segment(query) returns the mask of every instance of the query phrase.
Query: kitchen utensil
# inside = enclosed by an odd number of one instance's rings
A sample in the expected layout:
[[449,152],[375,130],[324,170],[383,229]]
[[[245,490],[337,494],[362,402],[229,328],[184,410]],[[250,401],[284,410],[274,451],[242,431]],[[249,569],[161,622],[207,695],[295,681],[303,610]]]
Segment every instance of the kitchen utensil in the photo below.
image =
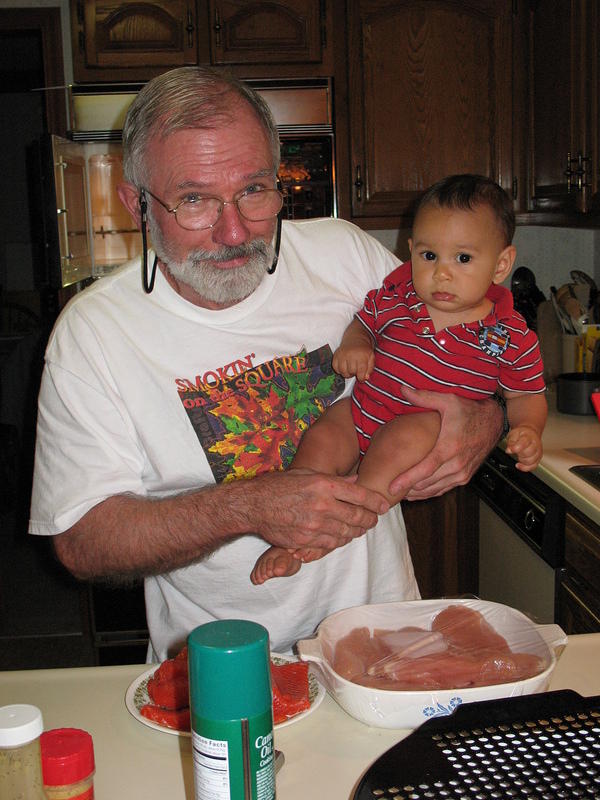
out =
[[570,689],[534,695],[473,703],[459,707],[452,716],[428,721],[377,759],[361,779],[352,800],[425,800],[429,798],[496,798],[521,797],[533,800],[548,798],[600,798],[600,697],[582,697]]
[[570,317],[558,303],[556,295],[557,291],[555,287],[551,287],[551,298],[555,312],[560,323],[563,332],[569,334],[575,334],[577,332],[573,325]]
[[593,415],[595,412],[591,402],[591,396],[593,392],[600,391],[600,373],[571,372],[562,374],[557,377],[557,410],[562,413],[581,415]]
[[[547,688],[559,652],[566,642],[566,636],[558,625],[535,625],[522,613],[505,605],[475,599],[471,600],[435,599],[368,605],[345,609],[328,617],[320,624],[315,638],[302,640],[296,644],[301,659],[313,662],[329,692],[346,712],[367,725],[384,728],[414,728],[429,718],[450,714],[458,705],[475,701],[543,691]],[[515,651],[531,653],[543,658],[544,670],[533,677],[509,683],[459,689],[400,691],[372,688],[356,684],[338,674],[332,667],[335,644],[355,628],[366,627],[372,633],[374,629],[397,630],[411,625],[431,630],[431,622],[438,613],[449,606],[458,604],[479,611]]]

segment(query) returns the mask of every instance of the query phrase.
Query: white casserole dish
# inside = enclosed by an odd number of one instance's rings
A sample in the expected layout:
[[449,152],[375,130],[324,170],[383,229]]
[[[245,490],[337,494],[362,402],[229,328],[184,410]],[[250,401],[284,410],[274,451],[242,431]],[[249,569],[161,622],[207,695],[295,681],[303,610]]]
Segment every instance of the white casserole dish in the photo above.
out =
[[[360,606],[342,610],[326,618],[319,626],[315,638],[301,640],[296,644],[300,659],[314,663],[330,694],[348,714],[367,725],[384,728],[413,729],[428,719],[451,714],[456,707],[463,703],[536,693],[546,690],[559,655],[567,641],[566,633],[557,625],[537,625],[519,611],[505,605],[474,599],[434,599]],[[367,627],[372,635],[374,629],[396,629],[406,626],[417,626],[430,630],[432,621],[439,612],[451,605],[463,605],[480,612],[515,652],[526,652],[541,657],[544,669],[535,676],[516,682],[458,689],[411,691],[376,689],[356,684],[336,673],[332,666],[335,643],[355,628]]]

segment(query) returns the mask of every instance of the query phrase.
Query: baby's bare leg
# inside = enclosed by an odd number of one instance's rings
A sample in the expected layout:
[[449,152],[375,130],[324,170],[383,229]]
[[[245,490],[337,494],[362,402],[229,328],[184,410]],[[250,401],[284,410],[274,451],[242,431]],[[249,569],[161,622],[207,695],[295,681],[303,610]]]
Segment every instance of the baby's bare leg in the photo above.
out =
[[393,505],[401,500],[403,496],[390,494],[389,485],[393,479],[420,461],[434,446],[440,431],[440,415],[436,412],[422,412],[399,416],[382,426],[374,435],[358,470],[358,483],[366,486],[380,493]]
[[333,404],[325,412],[304,434],[290,468],[305,468],[326,474],[345,475],[352,470],[356,463],[359,454],[358,441],[351,414],[351,402],[348,397]]
[[[351,471],[355,465],[359,454],[358,442],[351,414],[350,399],[346,398],[335,403],[316,421],[304,435],[290,467],[310,470],[327,474],[344,475]],[[273,577],[291,576],[299,570],[303,561],[312,561],[322,557],[327,551],[314,548],[300,548],[292,553],[284,548],[270,547],[257,560],[250,576],[252,583],[258,585]]]

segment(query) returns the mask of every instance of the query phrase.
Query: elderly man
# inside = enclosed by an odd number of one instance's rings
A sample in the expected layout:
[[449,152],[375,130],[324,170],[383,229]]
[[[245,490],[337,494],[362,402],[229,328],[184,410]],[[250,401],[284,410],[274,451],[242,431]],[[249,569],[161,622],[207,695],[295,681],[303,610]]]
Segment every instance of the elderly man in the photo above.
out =
[[[285,472],[303,432],[330,403],[350,390],[331,369],[331,354],[368,287],[379,284],[399,261],[365,233],[340,219],[277,223],[282,200],[276,184],[279,149],[277,131],[265,103],[246,86],[211,70],[193,67],[168,72],[144,86],[129,111],[124,130],[124,182],[119,195],[145,238],[147,224],[155,252],[145,253],[141,282],[139,262],[127,264],[74,298],[61,315],[49,340],[39,404],[38,433],[30,532],[53,537],[58,558],[77,576],[88,579],[144,576],[152,658],[162,659],[178,647],[195,626],[215,618],[242,617],[261,622],[269,630],[273,649],[286,652],[331,612],[354,604],[418,598],[401,512],[377,494],[355,485],[354,478]],[[501,433],[501,413],[493,402],[474,404],[447,396],[419,396],[419,403],[437,409],[442,417],[441,444],[396,485],[414,486],[411,498],[431,496],[465,481]],[[286,547],[319,546],[333,551],[295,576],[254,587],[248,573],[266,542]]]

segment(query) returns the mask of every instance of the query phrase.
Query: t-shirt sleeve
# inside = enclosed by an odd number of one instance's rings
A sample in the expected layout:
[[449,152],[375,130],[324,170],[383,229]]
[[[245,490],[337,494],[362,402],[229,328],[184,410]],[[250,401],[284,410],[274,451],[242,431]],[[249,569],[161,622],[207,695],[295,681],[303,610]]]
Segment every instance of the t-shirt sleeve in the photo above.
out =
[[534,393],[540,393],[545,391],[545,383],[543,375],[543,364],[538,339],[535,333],[526,328],[520,339],[516,357],[510,362],[503,363],[500,369],[499,383],[502,388],[508,391]]
[[91,373],[78,374],[47,359],[39,394],[35,465],[29,531],[34,534],[51,535],[67,530],[95,505],[114,494],[131,493],[142,495],[146,493],[141,480],[144,460],[116,393],[111,394]]

